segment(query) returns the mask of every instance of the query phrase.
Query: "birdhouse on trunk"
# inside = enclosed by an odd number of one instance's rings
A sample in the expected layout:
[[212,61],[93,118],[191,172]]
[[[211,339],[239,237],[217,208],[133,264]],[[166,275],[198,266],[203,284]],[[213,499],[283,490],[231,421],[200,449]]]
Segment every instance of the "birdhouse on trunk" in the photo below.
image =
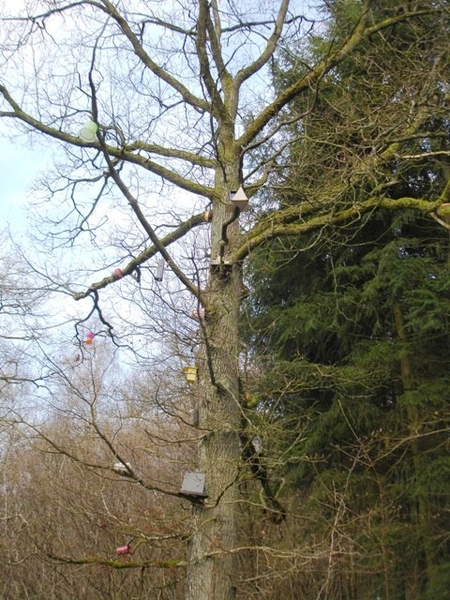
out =
[[206,478],[205,473],[197,472],[191,472],[185,474],[183,481],[181,492],[183,495],[196,497],[199,498],[205,498],[208,496],[205,492],[205,480]]
[[234,210],[233,206],[234,207],[238,207],[242,213],[243,212],[248,211],[249,207],[249,203],[248,198],[244,191],[241,185],[238,190],[230,192],[230,210]]
[[189,383],[195,383],[197,379],[197,376],[198,368],[194,366],[187,366],[183,368],[183,372],[184,372],[186,377],[186,381]]

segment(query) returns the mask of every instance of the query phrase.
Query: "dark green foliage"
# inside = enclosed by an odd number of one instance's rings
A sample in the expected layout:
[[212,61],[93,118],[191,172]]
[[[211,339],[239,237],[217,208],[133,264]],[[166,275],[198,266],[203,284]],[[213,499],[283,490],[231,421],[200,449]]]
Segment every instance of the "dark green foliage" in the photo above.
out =
[[[261,265],[255,267],[254,294],[247,307],[252,330],[249,339],[265,376],[259,380],[255,391],[262,409],[268,411],[271,419],[285,422],[285,437],[272,444],[283,452],[283,444],[290,449],[284,473],[304,498],[303,510],[312,517],[309,534],[325,535],[337,508],[331,501],[333,494],[341,494],[358,528],[349,526],[348,532],[360,545],[366,559],[380,526],[377,554],[381,543],[391,558],[392,595],[408,575],[409,561],[417,561],[421,590],[436,584],[426,568],[446,559],[449,551],[444,517],[450,508],[449,448],[450,298],[448,290],[450,273],[448,233],[431,220],[427,224],[408,215],[378,214],[355,228],[351,244],[337,244],[339,232],[333,232],[333,243],[316,244],[312,249],[285,256],[277,252],[259,258],[269,269],[261,278]],[[406,339],[401,339],[393,313],[393,305],[401,306],[404,318]],[[413,374],[413,388],[406,390],[401,361],[407,361]],[[372,514],[369,530],[360,521],[367,512]],[[381,479],[385,496],[379,499]],[[371,568],[378,572],[378,556]]]
[[[288,241],[276,241],[253,256],[248,274],[252,292],[246,308],[247,338],[261,373],[252,391],[261,415],[283,427],[285,433],[272,441],[272,451],[285,457],[283,465],[293,493],[301,499],[305,539],[339,540],[344,557],[336,565],[332,588],[328,578],[323,598],[388,598],[392,600],[434,599],[447,597],[450,545],[445,520],[450,510],[449,446],[450,416],[450,232],[435,221],[410,211],[382,210]],[[333,214],[333,210],[375,195],[437,199],[448,184],[450,137],[446,95],[449,88],[449,24],[431,12],[414,21],[391,26],[366,41],[363,52],[354,56],[312,91],[308,104],[293,106],[290,114],[306,114],[289,132],[296,140],[289,158],[289,169],[276,171],[271,203],[283,207],[297,206],[307,219],[314,214]],[[355,26],[361,3],[356,0],[329,2],[330,20],[326,33],[298,55],[281,55],[274,74],[285,83],[328,45],[338,45],[342,33]],[[417,105],[435,105],[402,142],[392,150],[396,134],[417,116]],[[373,2],[373,9],[389,17],[414,8],[416,3]],[[350,594],[340,578],[350,571],[355,583]],[[432,9],[443,3],[424,2],[420,7]]]

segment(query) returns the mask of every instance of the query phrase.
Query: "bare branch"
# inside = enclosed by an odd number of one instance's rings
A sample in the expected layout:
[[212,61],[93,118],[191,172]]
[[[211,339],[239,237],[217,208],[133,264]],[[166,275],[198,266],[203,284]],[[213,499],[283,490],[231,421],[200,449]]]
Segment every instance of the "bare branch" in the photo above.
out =
[[139,561],[135,560],[129,561],[122,561],[107,559],[100,557],[93,557],[74,558],[65,556],[61,556],[47,552],[47,557],[55,562],[76,565],[99,565],[108,566],[117,569],[122,569],[165,568],[170,569],[178,567],[186,568],[186,560],[176,560],[172,559],[168,560],[150,561]]
[[[166,248],[181,238],[193,228],[206,223],[204,213],[201,213],[190,218],[179,225],[175,231],[160,239],[160,243]],[[124,276],[130,275],[141,265],[157,254],[159,251],[155,245],[153,245],[143,251],[126,265],[122,270]],[[117,281],[114,276],[108,276],[98,282],[93,284],[83,292],[74,294],[73,296],[75,300],[80,300],[89,296],[93,291],[102,289]]]
[[365,0],[362,16],[351,35],[340,48],[321,61],[307,74],[282,91],[275,100],[271,103],[256,117],[237,141],[241,148],[246,148],[275,116],[276,117],[287,104],[296,97],[314,87],[322,77],[351,54],[361,42],[375,33],[405,20],[429,14],[430,10],[421,10],[402,14],[385,20],[372,26],[368,27],[370,1]]
[[195,297],[203,304],[204,302],[200,289],[194,285],[177,265],[145,217],[136,199],[131,193],[129,189],[124,183],[109,157],[108,153],[101,139],[101,144],[104,149],[104,155],[109,167],[109,173],[124,196],[128,201],[131,207],[153,244],[178,278]]
[[[220,96],[216,83],[213,78],[210,67],[207,46],[207,30],[210,23],[209,4],[207,0],[199,0],[199,11],[197,23],[197,27],[196,48],[200,66],[200,74],[208,92],[211,102],[212,109],[211,112],[215,117],[219,119],[225,115],[225,109],[222,98]],[[216,48],[217,51],[217,43]]]
[[283,28],[289,6],[289,0],[282,0],[280,6],[272,35],[270,37],[264,50],[258,58],[253,63],[242,69],[238,72],[234,79],[234,84],[236,91],[241,86],[243,82],[260,70],[270,59],[273,55],[277,47]]
[[[350,219],[360,218],[362,214],[374,208],[387,208],[391,210],[414,209],[430,215],[442,204],[442,200],[432,201],[407,197],[397,199],[375,196],[364,201],[356,203],[349,208],[312,217],[308,220],[298,219],[292,220],[293,214],[292,207],[285,211],[278,211],[276,215],[267,217],[244,237],[240,246],[233,255],[233,260],[242,260],[254,250],[272,239],[292,236],[296,236],[328,226],[343,222]],[[299,209],[296,207],[298,213]]]
[[[106,144],[105,148],[108,155],[138,165],[183,189],[196,194],[211,198],[215,194],[214,189],[199,184],[180,175],[175,171],[137,154],[127,151],[127,147],[119,148]],[[99,142],[86,142],[78,137],[46,125],[23,110],[10,94],[5,86],[0,84],[0,92],[13,109],[14,112],[0,112],[0,117],[15,118],[28,125],[32,128],[53,138],[74,146],[99,148]],[[170,150],[159,147],[159,155],[192,161],[194,155],[176,149]],[[195,164],[208,167],[212,165],[209,161],[198,158]],[[136,149],[140,148],[141,144],[136,142]],[[157,146],[154,146],[152,151],[156,153]]]
[[213,108],[209,103],[193,94],[178,80],[166,71],[154,61],[150,57],[144,49],[137,36],[135,35],[126,19],[121,15],[116,7],[108,0],[101,0],[105,12],[115,20],[124,34],[131,43],[136,54],[145,66],[159,78],[164,81],[180,94],[185,102],[200,112],[212,112]]

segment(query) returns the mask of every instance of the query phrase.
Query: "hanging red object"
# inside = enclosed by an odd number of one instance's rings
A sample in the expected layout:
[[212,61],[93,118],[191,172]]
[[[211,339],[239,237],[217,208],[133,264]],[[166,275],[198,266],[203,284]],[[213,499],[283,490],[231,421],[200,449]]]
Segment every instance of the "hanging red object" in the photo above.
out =
[[117,280],[122,278],[123,276],[123,272],[120,268],[116,268],[113,272],[112,274],[113,278]]
[[93,342],[93,338],[95,337],[95,333],[91,331],[89,331],[86,335],[85,340],[85,344],[91,345]]
[[125,545],[117,548],[116,549],[116,553],[119,555],[127,555],[132,553],[132,549],[130,545],[128,544]]

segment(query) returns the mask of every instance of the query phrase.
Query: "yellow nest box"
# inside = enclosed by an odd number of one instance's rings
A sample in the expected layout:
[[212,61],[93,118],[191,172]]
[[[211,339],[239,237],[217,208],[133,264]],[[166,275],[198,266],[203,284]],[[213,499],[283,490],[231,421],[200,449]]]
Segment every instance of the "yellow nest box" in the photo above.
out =
[[189,383],[195,383],[197,379],[197,376],[198,368],[194,366],[187,366],[183,368],[183,372],[184,372],[186,377],[186,381]]

